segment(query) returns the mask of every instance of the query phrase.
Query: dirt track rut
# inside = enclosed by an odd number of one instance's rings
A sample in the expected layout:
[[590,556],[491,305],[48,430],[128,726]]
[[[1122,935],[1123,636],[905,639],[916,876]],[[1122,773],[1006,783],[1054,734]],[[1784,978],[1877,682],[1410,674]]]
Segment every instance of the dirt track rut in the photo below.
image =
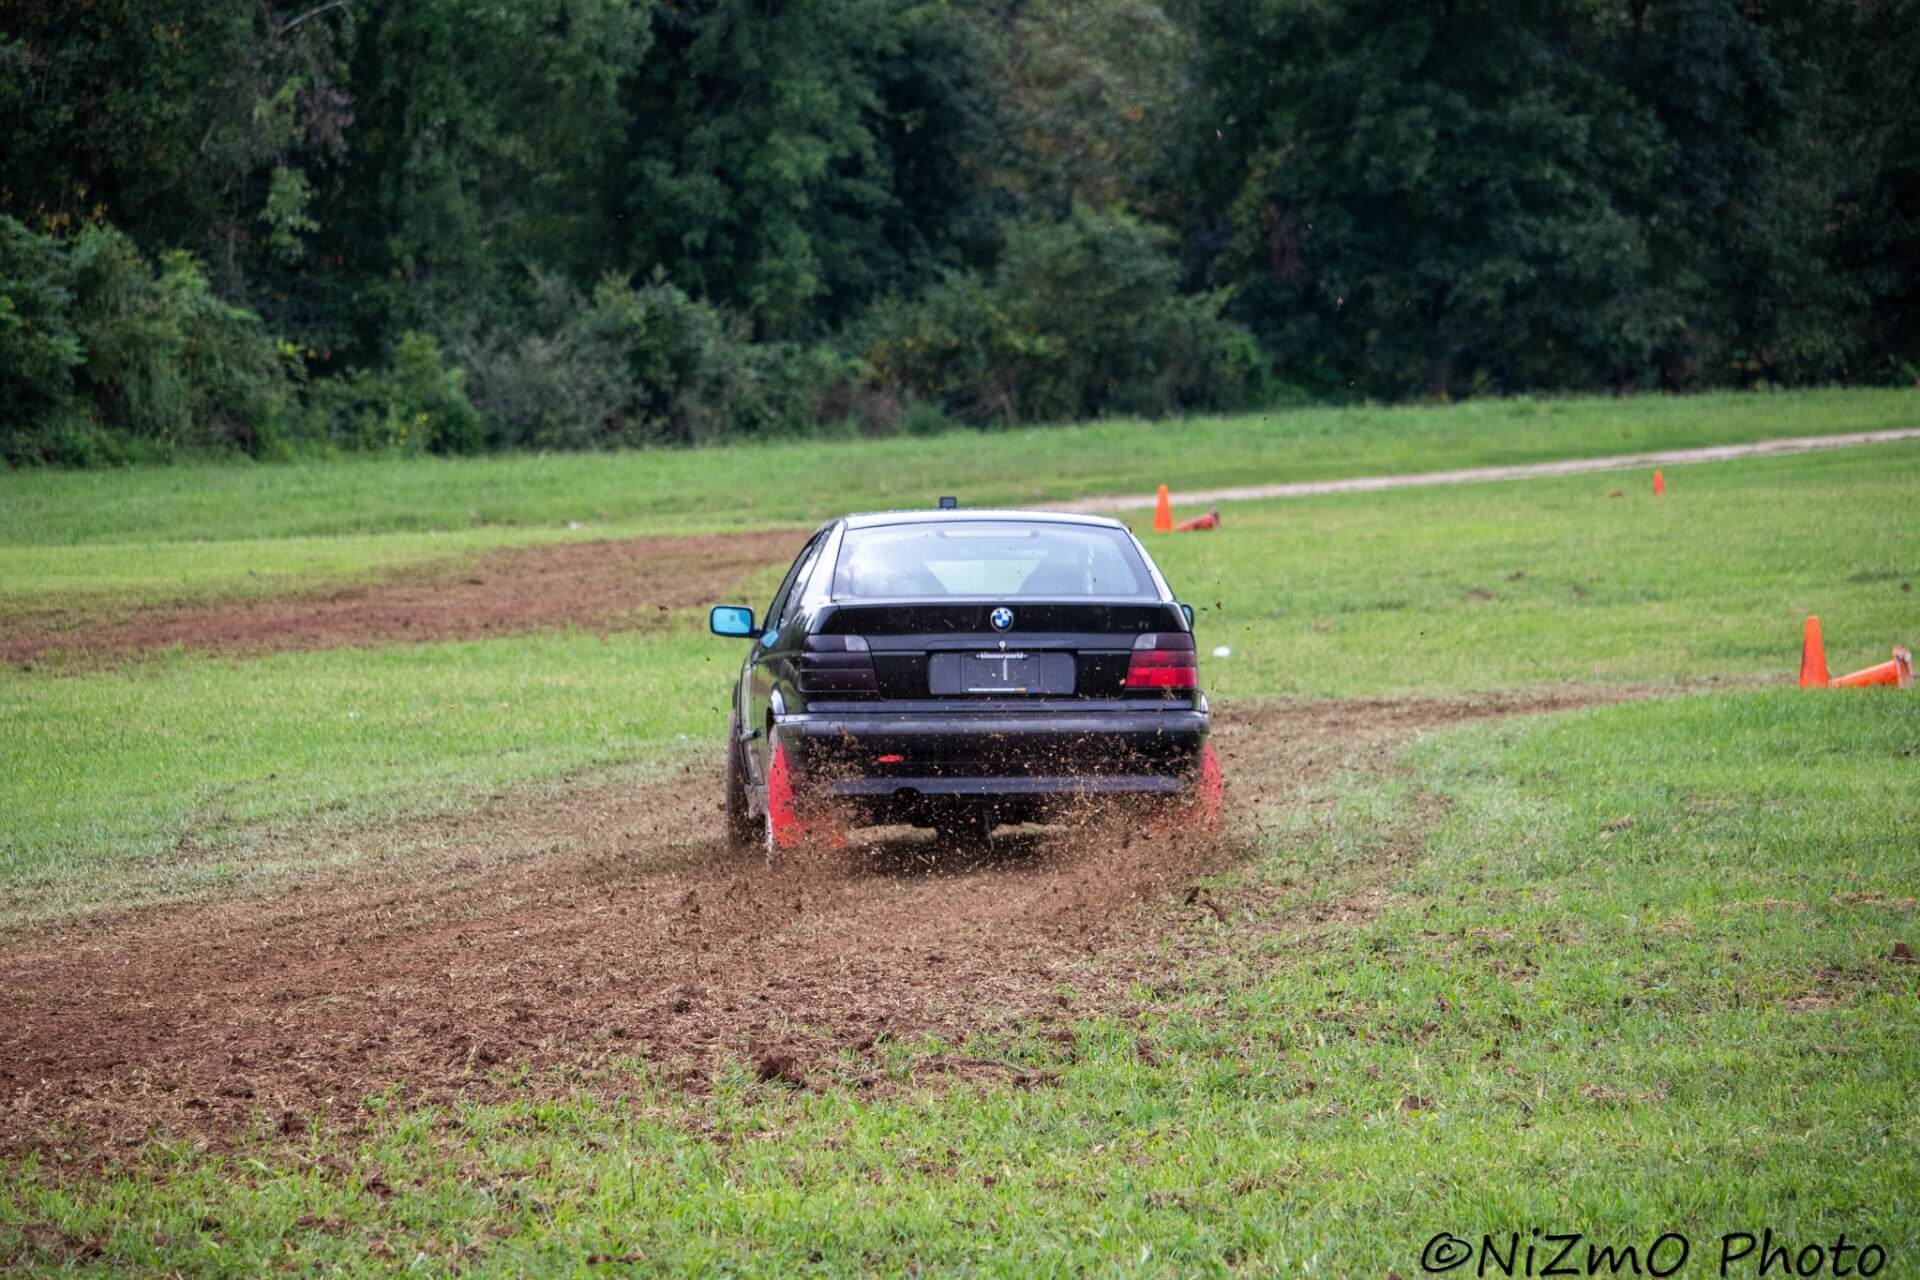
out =
[[[364,1095],[395,1083],[430,1100],[513,1093],[495,1067],[593,1065],[636,1054],[698,1088],[723,1052],[758,1053],[798,1079],[821,1054],[870,1046],[878,1035],[936,1031],[952,1035],[1085,1014],[1153,954],[1155,934],[1194,878],[1243,859],[1248,839],[1153,838],[1125,830],[1010,836],[984,859],[939,858],[919,839],[872,841],[820,861],[772,869],[718,845],[717,778],[694,774],[669,784],[497,802],[477,812],[385,829],[390,855],[372,871],[258,898],[145,910],[0,942],[0,1151],[52,1146],[79,1152],[138,1146],[153,1131],[221,1139],[280,1122],[293,1129],[313,1114],[350,1115]],[[1632,695],[1567,693],[1546,698],[1285,704],[1223,714],[1217,734],[1240,832],[1258,807],[1291,804],[1336,768],[1382,760],[1410,734],[1461,720],[1563,708]]]
[[0,662],[21,666],[52,656],[98,664],[173,646],[201,652],[245,654],[488,638],[538,629],[573,626],[598,631],[645,629],[660,625],[671,610],[708,604],[729,593],[745,574],[788,560],[804,539],[804,531],[774,529],[741,533],[596,541],[492,550],[457,566],[440,565],[313,594],[135,609],[114,620],[55,612],[20,615],[0,621]]

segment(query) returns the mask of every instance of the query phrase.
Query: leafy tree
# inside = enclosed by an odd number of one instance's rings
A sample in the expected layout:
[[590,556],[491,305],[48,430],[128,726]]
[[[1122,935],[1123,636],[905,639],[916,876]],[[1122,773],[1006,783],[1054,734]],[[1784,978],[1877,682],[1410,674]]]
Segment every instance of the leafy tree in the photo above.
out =
[[19,0],[0,10],[0,149],[9,159],[0,186],[0,210],[42,229],[63,232],[111,219],[146,247],[194,249],[214,266],[214,280],[231,299],[246,292],[250,269],[278,257],[297,257],[311,219],[312,174],[339,158],[348,117],[336,48],[351,31],[350,12],[341,0],[300,10],[281,10],[257,0],[104,0],[83,6],[52,0]]
[[66,240],[35,232],[12,218],[0,217],[0,429],[0,455],[8,460],[86,463],[165,453],[180,446],[269,450],[281,441],[289,411],[289,388],[280,355],[256,316],[217,298],[197,260],[176,250],[151,265],[127,236],[111,228],[87,226]]
[[978,221],[959,152],[987,127],[976,103],[971,38],[944,6],[912,0],[799,0],[771,7],[752,0],[694,0],[659,12],[654,53],[637,70],[626,93],[626,113],[633,123],[625,169],[628,266],[641,273],[661,267],[680,288],[750,316],[758,336],[781,338],[820,334],[846,319],[865,302],[961,252]]
[[1355,381],[1373,393],[1446,395],[1489,378],[1506,385],[1629,379],[1643,367],[1663,322],[1645,230],[1618,205],[1616,193],[1646,186],[1666,156],[1655,120],[1590,64],[1594,32],[1584,5],[1556,0],[1314,3],[1309,0],[1267,0],[1255,7],[1209,5],[1200,15],[1206,78],[1214,92],[1194,125],[1199,184],[1226,213],[1232,237],[1214,267],[1219,278],[1244,283],[1242,310],[1274,344],[1283,371],[1330,392]]
[[1624,24],[1611,29],[1611,60],[1620,83],[1652,112],[1665,145],[1654,179],[1621,192],[1617,202],[1645,227],[1669,318],[1656,354],[1664,381],[1675,386],[1720,377],[1827,378],[1839,373],[1848,351],[1846,312],[1863,300],[1849,282],[1828,273],[1830,242],[1824,226],[1832,210],[1833,154],[1795,83],[1787,49],[1735,0],[1698,0],[1660,5],[1634,0]]
[[430,334],[409,330],[400,336],[389,364],[375,369],[351,369],[316,386],[308,405],[308,431],[328,443],[361,450],[461,454],[478,452],[486,445],[481,418],[466,394],[466,371],[446,366],[438,341]]
[[1783,84],[1794,100],[1793,127],[1778,139],[1780,153],[1799,156],[1801,173],[1818,176],[1817,187],[1804,176],[1763,169],[1763,176],[1790,183],[1803,250],[1782,277],[1749,282],[1779,318],[1784,340],[1759,348],[1769,377],[1797,374],[1795,357],[1810,351],[1820,376],[1920,384],[1920,171],[1920,114],[1912,107],[1914,66],[1920,65],[1920,1],[1885,0],[1869,5],[1843,5],[1821,0],[1787,0],[1751,11],[1781,66]]
[[323,202],[325,256],[346,264],[351,279],[337,309],[350,312],[352,329],[333,335],[362,357],[379,355],[392,333],[409,327],[449,332],[474,323],[501,322],[522,302],[528,264],[592,279],[607,263],[613,228],[607,164],[624,128],[619,86],[647,51],[653,0],[535,0],[477,10],[462,0],[375,0],[362,19],[352,58],[353,124],[347,135],[349,158]]
[[1155,0],[1015,0],[1005,4],[984,4],[974,21],[991,35],[995,86],[1016,136],[1014,146],[994,167],[996,182],[1049,215],[1061,214],[1076,202],[1095,207],[1128,207],[1168,213],[1165,189],[1177,134],[1168,126],[1192,85],[1194,35]]
[[61,242],[48,235],[36,234],[14,219],[0,216],[0,372],[0,423],[8,424],[15,434],[4,450],[9,457],[21,457],[32,451],[31,436],[49,435],[66,420],[76,406],[75,371],[84,366],[88,352],[73,323],[71,276]]
[[1911,345],[1914,268],[1911,162],[1914,132],[1901,87],[1920,27],[1914,2],[1847,7],[1815,0],[1756,8],[1725,0],[1521,0],[1435,0],[1406,6],[1373,1],[1266,0],[1254,7],[1194,0],[1204,94],[1185,125],[1193,146],[1193,240],[1217,279],[1241,285],[1239,305],[1289,373],[1332,395],[1349,386],[1384,395],[1494,389],[1856,377],[1869,347]]
[[693,440],[857,420],[870,431],[958,416],[979,423],[1226,406],[1298,386],[1322,397],[1825,380],[1920,381],[1920,129],[1909,82],[1920,55],[1920,0],[1410,0],[537,0],[485,7],[454,0],[11,0],[0,17],[0,453],[81,463],[201,446],[271,452],[302,432],[325,447],[465,449]]

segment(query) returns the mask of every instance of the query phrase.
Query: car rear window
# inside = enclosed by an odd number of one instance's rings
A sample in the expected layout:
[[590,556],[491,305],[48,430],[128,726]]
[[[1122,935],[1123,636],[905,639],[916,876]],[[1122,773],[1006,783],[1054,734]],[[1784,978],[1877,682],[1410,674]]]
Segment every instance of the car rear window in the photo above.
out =
[[1021,597],[1131,596],[1152,595],[1149,576],[1129,536],[1122,530],[1092,525],[971,521],[871,526],[847,530],[836,563],[833,587],[834,598],[902,598],[956,596]]

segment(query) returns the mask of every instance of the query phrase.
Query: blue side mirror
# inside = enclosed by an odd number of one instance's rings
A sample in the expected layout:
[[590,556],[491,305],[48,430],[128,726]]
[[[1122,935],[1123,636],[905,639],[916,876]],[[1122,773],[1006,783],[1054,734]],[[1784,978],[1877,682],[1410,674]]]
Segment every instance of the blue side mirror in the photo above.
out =
[[1193,625],[1195,613],[1193,607],[1189,604],[1183,603],[1179,606],[1185,618],[1190,631]]
[[754,615],[752,609],[742,606],[722,605],[713,607],[710,612],[710,630],[716,635],[741,638],[749,638],[755,635]]

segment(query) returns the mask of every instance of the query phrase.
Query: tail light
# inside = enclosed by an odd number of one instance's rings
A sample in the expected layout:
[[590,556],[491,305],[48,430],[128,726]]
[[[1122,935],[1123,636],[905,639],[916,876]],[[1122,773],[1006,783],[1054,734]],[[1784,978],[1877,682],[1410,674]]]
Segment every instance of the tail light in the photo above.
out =
[[877,678],[867,640],[860,635],[814,635],[808,637],[799,663],[798,684],[801,691],[808,693],[871,694],[878,692]]
[[1190,633],[1144,633],[1136,640],[1131,654],[1125,685],[1128,690],[1195,691],[1198,686],[1197,655],[1194,641]]

